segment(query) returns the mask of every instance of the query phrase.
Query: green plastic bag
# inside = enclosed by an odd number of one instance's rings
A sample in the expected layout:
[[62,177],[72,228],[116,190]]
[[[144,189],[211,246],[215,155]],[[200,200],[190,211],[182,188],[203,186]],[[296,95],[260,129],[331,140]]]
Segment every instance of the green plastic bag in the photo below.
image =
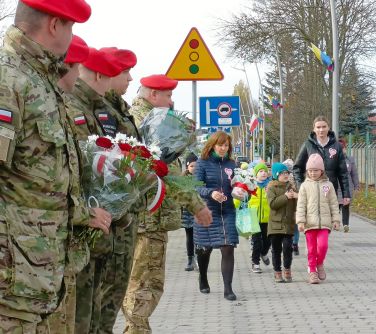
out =
[[249,237],[253,234],[260,232],[260,227],[257,214],[257,208],[248,208],[247,202],[243,201],[240,206],[236,211],[236,226],[239,236],[245,237]]

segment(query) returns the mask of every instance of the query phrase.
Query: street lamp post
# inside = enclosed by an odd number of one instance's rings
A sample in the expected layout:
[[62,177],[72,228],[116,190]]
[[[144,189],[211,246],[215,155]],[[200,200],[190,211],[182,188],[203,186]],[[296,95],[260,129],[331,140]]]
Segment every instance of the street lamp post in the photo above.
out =
[[262,141],[263,145],[262,152],[262,158],[265,162],[266,160],[266,129],[265,125],[266,121],[264,105],[264,100],[263,102],[264,95],[261,79],[257,63],[255,63],[256,68],[259,81],[261,96],[261,103],[263,114],[263,128]]
[[338,32],[336,16],[336,11],[335,0],[330,0],[331,22],[332,28],[333,50],[334,69],[333,73],[332,92],[332,129],[338,137],[339,134],[339,105],[338,101],[339,97],[339,55],[338,36]]
[[284,161],[284,102],[283,85],[283,81],[281,64],[278,49],[277,44],[275,39],[273,39],[275,45],[277,65],[279,73],[280,89],[280,102],[281,106],[279,110],[280,110],[280,161]]

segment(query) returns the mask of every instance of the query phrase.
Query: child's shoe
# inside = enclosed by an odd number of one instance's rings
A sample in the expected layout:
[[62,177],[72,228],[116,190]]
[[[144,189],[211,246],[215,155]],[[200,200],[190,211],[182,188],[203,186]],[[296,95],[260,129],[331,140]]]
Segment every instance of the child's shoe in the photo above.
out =
[[284,280],[287,284],[288,283],[292,282],[292,278],[291,269],[284,269]]
[[257,273],[262,273],[262,271],[259,264],[252,264],[252,272]]
[[296,256],[300,255],[299,254],[299,246],[297,244],[293,244],[293,254]]
[[349,226],[348,225],[344,225],[344,231],[345,233],[349,232]]
[[282,274],[282,272],[281,271],[277,271],[275,272],[274,273],[274,279],[276,283],[283,283],[284,281]]
[[326,273],[323,265],[317,265],[318,278],[321,280],[325,280],[326,278]]
[[316,272],[310,272],[309,275],[309,283],[312,284],[319,284],[319,280],[318,273]]

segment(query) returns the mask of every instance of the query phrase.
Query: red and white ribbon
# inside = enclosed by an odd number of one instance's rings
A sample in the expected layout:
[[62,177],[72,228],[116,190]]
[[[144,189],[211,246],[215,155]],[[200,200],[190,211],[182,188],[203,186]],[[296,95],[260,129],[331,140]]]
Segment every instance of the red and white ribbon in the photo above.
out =
[[128,182],[129,184],[133,178],[134,178],[136,174],[136,170],[132,168],[129,168],[128,172],[125,176],[125,177]]
[[158,181],[158,187],[157,192],[153,200],[148,206],[147,208],[150,213],[152,213],[158,209],[161,205],[165,197],[165,191],[166,193],[165,185],[161,178],[160,179],[157,175]]
[[108,157],[108,152],[101,152],[95,154],[92,165],[92,169],[95,175],[99,176],[103,175],[104,166]]

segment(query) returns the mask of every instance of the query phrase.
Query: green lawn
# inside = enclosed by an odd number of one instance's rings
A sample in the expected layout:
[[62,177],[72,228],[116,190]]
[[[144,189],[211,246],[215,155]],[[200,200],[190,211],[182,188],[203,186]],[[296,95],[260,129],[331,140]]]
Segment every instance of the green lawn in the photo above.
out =
[[355,193],[355,196],[352,202],[351,206],[351,210],[356,213],[360,215],[376,221],[376,195],[375,186],[370,186],[368,189],[368,198],[365,198],[365,189],[364,185],[362,185],[361,190]]

